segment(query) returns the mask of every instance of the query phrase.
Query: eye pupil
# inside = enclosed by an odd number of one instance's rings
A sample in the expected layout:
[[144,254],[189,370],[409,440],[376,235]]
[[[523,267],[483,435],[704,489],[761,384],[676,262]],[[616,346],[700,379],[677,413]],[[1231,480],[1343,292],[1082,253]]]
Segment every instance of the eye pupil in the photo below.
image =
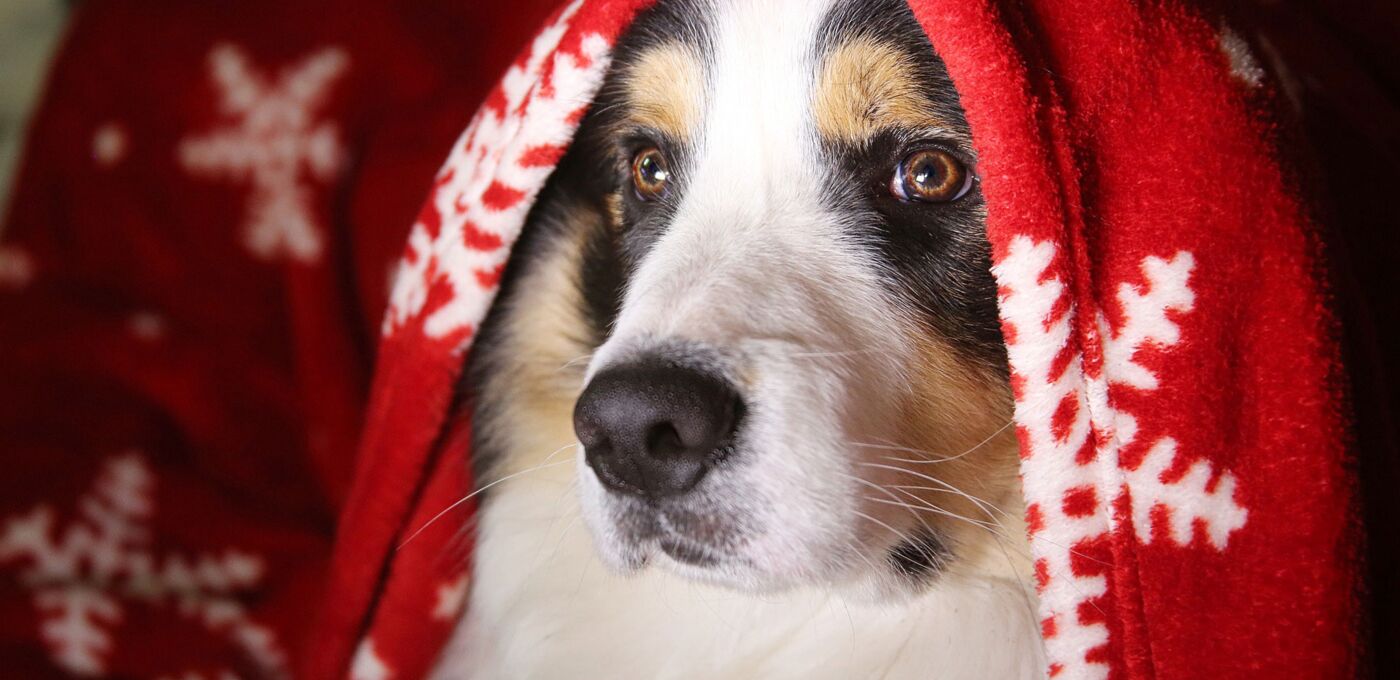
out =
[[939,169],[925,159],[921,161],[914,170],[912,178],[915,183],[924,187],[937,186],[938,182],[935,179]]

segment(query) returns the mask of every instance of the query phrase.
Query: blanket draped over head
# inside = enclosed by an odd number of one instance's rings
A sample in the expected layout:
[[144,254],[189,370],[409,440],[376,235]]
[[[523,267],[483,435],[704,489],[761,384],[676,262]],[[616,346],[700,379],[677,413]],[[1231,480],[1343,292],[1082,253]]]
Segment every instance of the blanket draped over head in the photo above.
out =
[[[1053,677],[1342,677],[1355,662],[1354,537],[1348,533],[1353,485],[1346,472],[1338,367],[1311,223],[1279,152],[1275,86],[1228,17],[1175,3],[957,0],[912,0],[911,5],[953,78],[974,133],[1015,396],[1022,478],[1040,600],[1041,625]],[[426,616],[442,588],[462,587],[461,561],[441,558],[470,511],[462,506],[397,547],[463,494],[463,438],[444,435],[450,393],[528,210],[567,144],[608,64],[609,48],[643,1],[569,3],[521,54],[452,151],[409,239],[387,318],[351,510],[342,524],[331,586],[340,596],[323,618],[321,672],[336,673],[355,647],[392,667],[421,671],[427,640],[442,639],[450,623]]]
[[[458,40],[439,13],[406,18],[397,3],[239,3],[265,9],[260,18],[179,19],[214,7],[180,2],[178,11],[92,0],[57,67],[49,101],[70,104],[39,117],[32,139],[49,152],[29,159],[0,249],[0,433],[11,475],[0,495],[0,657],[6,672],[171,677],[415,678],[425,674],[465,608],[469,589],[469,425],[451,413],[454,390],[528,211],[568,144],[609,63],[610,48],[647,0],[577,0],[557,9],[514,61],[449,152],[394,267],[361,254],[397,231],[360,229],[424,195],[420,183],[389,196],[398,179],[426,177],[463,121],[434,92],[480,92],[467,65],[431,58],[445,46],[483,45],[467,57],[482,64],[530,3],[410,3],[416,8],[473,5],[473,40]],[[1189,0],[909,0],[957,89],[973,133],[1014,395],[1021,476],[1049,675],[1058,678],[1349,678],[1364,656],[1359,535],[1345,387],[1319,237],[1296,165],[1283,83],[1229,11]],[[367,347],[348,332],[386,306],[365,404]],[[104,65],[135,62],[150,88],[126,91]],[[149,101],[167,108],[137,125]],[[344,147],[375,130],[375,144]]]

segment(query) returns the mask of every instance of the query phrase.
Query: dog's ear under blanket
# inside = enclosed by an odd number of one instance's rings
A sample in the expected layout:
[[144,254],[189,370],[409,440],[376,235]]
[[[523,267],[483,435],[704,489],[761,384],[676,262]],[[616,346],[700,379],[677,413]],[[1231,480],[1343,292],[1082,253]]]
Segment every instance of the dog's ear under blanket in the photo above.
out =
[[[1053,677],[1345,677],[1359,664],[1359,551],[1341,375],[1315,230],[1277,137],[1280,90],[1243,33],[1221,11],[1182,2],[1136,3],[1120,0],[914,0],[910,3],[950,72],[973,129],[1013,385],[1024,494],[1041,603],[1041,627]],[[612,43],[644,1],[578,1],[563,7],[519,57],[453,149],[410,236],[386,317],[356,483],[339,534],[328,599],[306,677],[341,677],[356,663],[412,678],[425,672],[460,614],[469,575],[455,542],[471,505],[453,505],[467,490],[464,425],[447,419],[453,387],[532,201],[557,163],[604,73]]]

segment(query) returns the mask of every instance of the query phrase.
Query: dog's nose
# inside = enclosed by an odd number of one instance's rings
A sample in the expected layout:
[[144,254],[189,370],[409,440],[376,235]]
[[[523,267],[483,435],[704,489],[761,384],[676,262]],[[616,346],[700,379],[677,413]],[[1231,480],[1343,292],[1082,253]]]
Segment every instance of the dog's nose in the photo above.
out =
[[726,380],[715,375],[654,360],[643,360],[605,369],[594,376],[575,405],[574,422],[576,433],[585,450],[585,459],[604,485],[617,492],[657,499],[679,495],[691,490],[723,455],[742,410],[741,398]]

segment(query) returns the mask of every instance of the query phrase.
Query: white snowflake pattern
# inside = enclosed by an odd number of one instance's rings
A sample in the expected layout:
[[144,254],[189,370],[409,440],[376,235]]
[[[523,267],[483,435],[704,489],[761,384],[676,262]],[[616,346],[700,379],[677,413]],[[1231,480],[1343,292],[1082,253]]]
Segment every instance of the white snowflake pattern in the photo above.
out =
[[[1213,467],[1203,461],[1193,461],[1184,475],[1170,482],[1162,481],[1175,462],[1178,444],[1172,437],[1163,437],[1154,442],[1143,460],[1133,469],[1124,468],[1116,453],[1134,442],[1137,435],[1137,418],[1132,414],[1105,402],[1099,410],[1113,419],[1113,444],[1110,469],[1120,469],[1125,479],[1135,534],[1144,544],[1154,540],[1151,512],[1156,508],[1168,513],[1171,540],[1183,546],[1190,544],[1196,520],[1205,525],[1207,538],[1218,549],[1225,548],[1231,533],[1245,525],[1248,512],[1234,501],[1235,477],[1223,471],[1212,489]],[[1194,307],[1194,294],[1188,286],[1195,259],[1187,252],[1179,252],[1170,260],[1153,257],[1144,258],[1141,269],[1148,285],[1142,291],[1126,283],[1120,285],[1116,295],[1126,318],[1116,334],[1102,313],[1097,316],[1109,381],[1147,392],[1158,388],[1158,378],[1137,360],[1139,351],[1147,347],[1160,348],[1175,346],[1180,340],[1179,326],[1168,317],[1168,312],[1187,313]],[[1106,389],[1091,384],[1090,397],[1106,394]]]
[[248,55],[235,45],[214,46],[209,55],[210,74],[219,91],[221,113],[230,119],[227,125],[203,135],[182,140],[177,150],[180,163],[193,173],[249,183],[244,226],[244,243],[254,255],[269,260],[284,255],[301,262],[315,262],[323,247],[323,236],[316,224],[313,201],[317,187],[335,178],[347,157],[335,122],[316,119],[317,110],[324,104],[335,81],[346,71],[350,60],[344,50],[334,47],[325,48],[284,69],[274,82],[255,71]]
[[379,655],[371,639],[364,639],[357,647],[350,670],[350,680],[389,680],[393,677],[389,667]]
[[92,147],[92,155],[94,160],[99,167],[108,168],[115,166],[122,161],[128,151],[128,136],[123,126],[116,122],[109,121],[98,127],[93,134]]
[[436,592],[435,604],[431,615],[435,620],[454,621],[460,616],[469,594],[470,580],[469,574],[464,574],[456,578],[440,585]]
[[167,320],[161,315],[152,311],[142,310],[129,315],[127,322],[127,330],[133,337],[146,342],[154,342],[161,339],[167,331]]
[[1154,508],[1169,516],[1169,540],[1181,546],[1190,545],[1196,523],[1204,525],[1210,545],[1224,550],[1232,533],[1244,526],[1248,512],[1235,501],[1235,478],[1222,471],[1212,488],[1213,467],[1205,461],[1195,461],[1182,476],[1169,480],[1163,474],[1176,463],[1179,444],[1166,435],[1153,442],[1142,462],[1132,469],[1122,468],[1117,453],[1136,439],[1138,429],[1135,415],[1115,408],[1109,397],[1110,384],[1143,391],[1158,389],[1158,378],[1138,360],[1141,349],[1165,350],[1180,342],[1180,328],[1167,313],[1187,314],[1195,303],[1189,282],[1195,259],[1183,251],[1166,260],[1149,256],[1141,264],[1146,286],[1121,285],[1116,292],[1124,320],[1115,330],[1098,311],[1104,363],[1100,376],[1087,378],[1080,354],[1063,355],[1073,339],[1074,309],[1063,281],[1047,274],[1057,253],[1054,244],[1017,237],[994,270],[1002,289],[1001,312],[1008,325],[1008,354],[1017,388],[1016,419],[1025,439],[1022,474],[1041,598],[1042,627],[1052,676],[1062,678],[1106,678],[1110,670],[1105,659],[1095,653],[1110,641],[1106,624],[1083,616],[1108,589],[1103,565],[1093,565],[1093,543],[1105,540],[1113,529],[1112,502],[1126,493],[1135,537],[1147,544],[1158,538],[1151,522]]
[[7,289],[21,289],[31,282],[34,277],[35,269],[33,260],[25,251],[15,247],[0,246],[0,290]]
[[[431,338],[446,338],[470,329],[486,313],[509,252],[509,246],[518,234],[533,196],[539,191],[578,124],[578,117],[599,85],[607,63],[609,44],[601,35],[584,36],[577,54],[558,48],[582,2],[575,0],[533,40],[526,59],[510,68],[489,102],[477,113],[448,158],[424,214],[412,228],[406,254],[397,271],[383,333],[388,336],[422,313],[422,331]],[[429,307],[430,291],[446,284],[448,296]]]
[[1264,82],[1267,74],[1256,58],[1247,40],[1228,25],[1222,23],[1217,34],[1218,47],[1228,60],[1231,75],[1249,87],[1260,87]]
[[230,550],[217,555],[203,554],[192,559],[176,554],[154,555],[147,524],[154,514],[154,476],[141,455],[133,452],[106,461],[90,492],[79,498],[77,517],[64,527],[55,526],[55,510],[42,504],[27,514],[9,518],[0,534],[0,563],[25,562],[18,575],[22,585],[33,592],[33,602],[40,615],[40,634],[55,665],[81,677],[104,674],[113,644],[113,632],[123,619],[123,600],[154,605],[172,604],[181,615],[200,622],[207,629],[232,641],[269,678],[288,677],[287,660],[270,630],[252,620],[235,597],[260,583],[264,567],[257,557]]
[[196,671],[191,671],[176,675],[170,676],[163,676],[157,680],[240,680],[238,676],[234,672],[227,670],[220,670],[213,674],[203,673]]

